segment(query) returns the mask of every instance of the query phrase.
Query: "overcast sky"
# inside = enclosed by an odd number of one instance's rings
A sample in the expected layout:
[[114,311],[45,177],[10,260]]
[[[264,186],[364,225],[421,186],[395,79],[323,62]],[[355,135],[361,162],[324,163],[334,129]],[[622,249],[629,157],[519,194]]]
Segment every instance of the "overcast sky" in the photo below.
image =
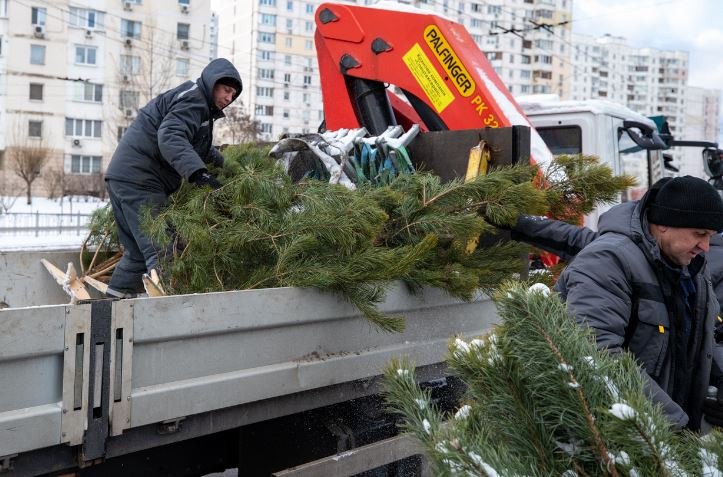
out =
[[[689,85],[721,90],[723,86],[723,1],[717,0],[573,0],[573,31],[593,35],[609,34],[626,37],[631,45],[664,49],[684,50],[689,52],[690,66]],[[720,123],[723,137],[723,106]]]

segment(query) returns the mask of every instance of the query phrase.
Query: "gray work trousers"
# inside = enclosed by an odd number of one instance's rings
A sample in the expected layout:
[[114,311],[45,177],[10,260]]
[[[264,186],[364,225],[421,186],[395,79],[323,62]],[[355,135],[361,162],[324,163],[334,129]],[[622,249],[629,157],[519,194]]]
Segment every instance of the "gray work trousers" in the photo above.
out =
[[116,291],[126,293],[144,293],[144,288],[141,276],[155,268],[160,276],[161,270],[158,253],[166,250],[159,250],[141,230],[140,222],[142,207],[149,206],[153,216],[157,215],[167,202],[167,195],[161,190],[148,190],[134,184],[108,179],[106,184],[117,227],[119,240],[124,249],[124,254],[115,269],[110,280],[109,287]]

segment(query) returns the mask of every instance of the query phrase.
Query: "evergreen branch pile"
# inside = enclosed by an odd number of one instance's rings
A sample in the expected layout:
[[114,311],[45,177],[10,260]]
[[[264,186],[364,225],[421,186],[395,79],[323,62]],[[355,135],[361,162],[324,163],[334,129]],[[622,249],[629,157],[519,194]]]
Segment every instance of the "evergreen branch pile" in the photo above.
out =
[[525,246],[491,240],[489,246],[473,248],[480,236],[494,237],[494,224],[512,224],[519,214],[541,214],[560,205],[551,201],[569,199],[549,192],[553,188],[568,191],[584,190],[590,200],[616,193],[620,184],[594,180],[587,186],[588,174],[598,177],[602,169],[591,159],[579,156],[570,160],[576,166],[574,178],[556,177],[549,179],[546,191],[534,186],[537,169],[526,165],[498,168],[469,182],[457,180],[444,184],[438,176],[423,172],[399,176],[390,184],[382,187],[362,186],[356,190],[309,179],[294,184],[280,166],[267,158],[268,149],[245,145],[225,149],[225,167],[215,172],[224,186],[215,191],[184,184],[170,199],[169,206],[154,220],[146,213],[142,225],[155,244],[167,250],[162,256],[164,288],[174,294],[290,286],[311,287],[340,293],[383,330],[402,330],[403,318],[384,315],[376,307],[384,298],[384,289],[391,281],[402,280],[414,288],[427,285],[441,288],[462,299],[471,299],[479,288],[491,293],[502,281],[522,271]]
[[717,475],[723,470],[723,435],[717,430],[704,437],[686,432],[673,432],[659,405],[655,405],[644,395],[642,375],[632,355],[613,356],[597,347],[590,330],[577,325],[558,298],[542,285],[535,285],[528,290],[526,285],[509,283],[499,290],[495,298],[502,323],[489,335],[467,341],[458,338],[450,343],[448,364],[468,386],[466,402],[453,417],[443,416],[430,403],[429,394],[416,385],[413,365],[405,360],[394,361],[385,372],[385,386],[389,407],[403,415],[404,427],[422,443],[437,475],[524,476],[663,476],[667,477]]
[[[611,203],[619,200],[620,192],[637,184],[632,176],[615,176],[609,166],[599,162],[595,156],[571,155],[559,155],[555,159],[545,171],[543,183],[546,184],[547,202],[550,206],[549,212],[552,217],[572,223],[578,223],[580,214],[588,214],[599,204]],[[567,180],[558,180],[563,176]]]

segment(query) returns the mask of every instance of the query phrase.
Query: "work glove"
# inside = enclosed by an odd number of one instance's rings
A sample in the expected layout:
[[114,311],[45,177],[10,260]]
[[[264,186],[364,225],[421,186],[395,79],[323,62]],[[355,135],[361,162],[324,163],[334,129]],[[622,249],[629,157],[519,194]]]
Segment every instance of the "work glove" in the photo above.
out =
[[[723,427],[723,386],[719,385],[715,396],[709,396],[704,400],[703,411],[706,421],[714,426]],[[711,387],[711,390],[716,388]]]
[[209,151],[206,162],[208,164],[212,164],[214,167],[219,168],[223,167],[224,161],[224,157],[216,146],[212,146]]
[[189,181],[195,185],[200,188],[208,186],[215,190],[219,189],[222,185],[217,179],[210,175],[206,169],[200,169],[195,172],[189,177]]

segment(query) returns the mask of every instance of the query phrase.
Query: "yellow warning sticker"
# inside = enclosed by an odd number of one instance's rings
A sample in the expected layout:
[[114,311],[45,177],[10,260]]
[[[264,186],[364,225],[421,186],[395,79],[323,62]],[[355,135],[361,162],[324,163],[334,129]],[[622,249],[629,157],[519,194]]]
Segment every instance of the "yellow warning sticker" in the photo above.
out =
[[403,56],[403,60],[411,72],[434,106],[439,114],[456,98],[454,96],[434,67],[431,62],[418,43],[414,43],[416,44]]

